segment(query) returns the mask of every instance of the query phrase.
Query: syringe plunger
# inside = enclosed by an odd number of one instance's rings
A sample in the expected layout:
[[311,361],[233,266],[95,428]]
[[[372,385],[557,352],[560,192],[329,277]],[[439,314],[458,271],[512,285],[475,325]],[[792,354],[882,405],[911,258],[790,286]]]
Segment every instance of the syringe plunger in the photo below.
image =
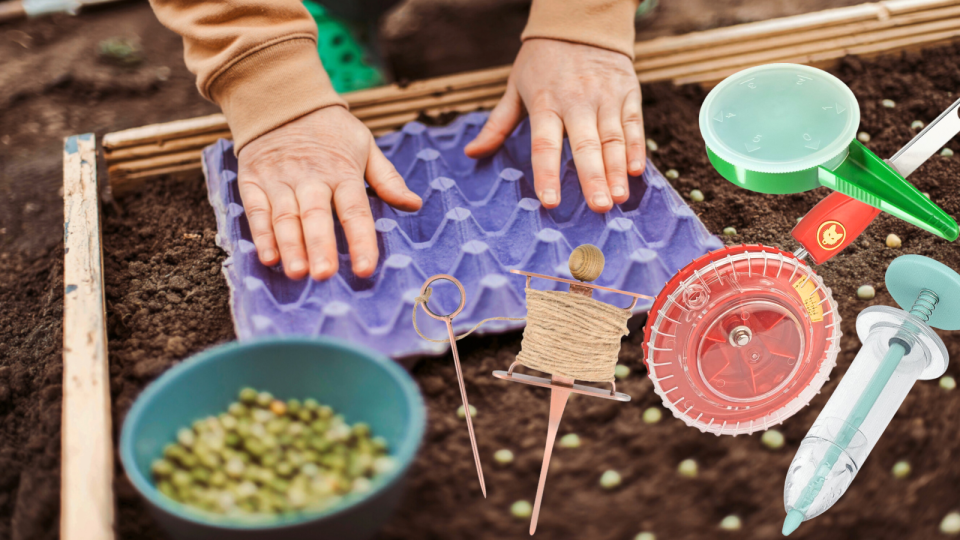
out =
[[863,310],[857,318],[857,331],[863,345],[856,358],[804,439],[789,469],[784,490],[784,501],[788,516],[783,532],[788,535],[802,522],[817,516],[832,506],[846,490],[910,390],[918,378],[928,379],[938,377],[946,370],[947,352],[942,341],[925,322],[925,318],[891,307],[875,306]]

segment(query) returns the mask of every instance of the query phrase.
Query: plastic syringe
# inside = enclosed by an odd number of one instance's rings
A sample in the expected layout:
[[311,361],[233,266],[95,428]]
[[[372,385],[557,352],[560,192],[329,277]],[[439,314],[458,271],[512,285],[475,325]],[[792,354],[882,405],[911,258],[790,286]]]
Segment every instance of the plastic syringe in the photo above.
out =
[[887,272],[887,285],[898,302],[904,302],[910,293],[916,299],[909,312],[885,306],[875,306],[862,310],[857,319],[857,331],[863,345],[853,363],[804,439],[788,471],[784,492],[784,502],[787,513],[783,528],[783,535],[789,535],[803,522],[819,515],[831,507],[846,490],[917,379],[937,378],[946,371],[948,355],[942,340],[935,334],[930,325],[951,329],[960,326],[960,316],[952,306],[938,318],[932,318],[938,303],[947,298],[960,297],[960,275],[944,265],[925,257],[909,255],[894,260]]

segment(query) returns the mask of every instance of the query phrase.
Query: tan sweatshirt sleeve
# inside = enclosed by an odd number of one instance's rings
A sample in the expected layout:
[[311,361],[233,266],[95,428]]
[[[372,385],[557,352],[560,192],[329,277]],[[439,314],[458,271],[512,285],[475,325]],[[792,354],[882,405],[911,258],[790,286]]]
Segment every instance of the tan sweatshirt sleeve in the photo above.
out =
[[197,75],[197,85],[202,95],[221,106],[233,134],[236,152],[253,139],[286,123],[326,106],[347,106],[334,90],[317,54],[317,27],[300,0],[150,0],[161,23],[181,35],[184,41],[186,66]]
[[639,0],[533,0],[528,23],[521,37],[523,41],[536,38],[545,38],[589,45],[622,53],[633,59],[635,32],[634,22]]

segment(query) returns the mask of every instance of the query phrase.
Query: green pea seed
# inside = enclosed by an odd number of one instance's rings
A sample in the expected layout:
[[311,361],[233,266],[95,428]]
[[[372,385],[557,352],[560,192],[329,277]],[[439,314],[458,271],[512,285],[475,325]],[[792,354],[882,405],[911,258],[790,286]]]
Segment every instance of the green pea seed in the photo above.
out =
[[274,399],[273,395],[269,392],[265,391],[261,391],[257,396],[255,400],[256,404],[260,407],[266,408],[270,406]]
[[620,473],[614,470],[606,470],[601,476],[599,482],[601,486],[606,489],[612,489],[618,487],[622,483],[622,479]]
[[176,470],[171,476],[171,482],[173,486],[177,488],[190,485],[193,480],[191,474],[184,470]]
[[953,156],[954,154],[953,150],[949,148],[943,148],[940,153],[940,156],[948,158]]
[[151,469],[154,475],[160,477],[168,477],[174,472],[175,468],[173,464],[169,461],[165,459],[161,459],[153,462]]
[[722,232],[724,236],[732,236],[737,235],[737,230],[733,227],[725,227]]
[[510,511],[513,516],[520,519],[525,519],[529,518],[532,514],[532,505],[528,501],[524,500],[520,500],[513,503],[510,508]]
[[698,189],[694,189],[689,192],[689,197],[692,201],[697,202],[701,202],[705,200],[705,197],[702,191]]
[[892,473],[895,478],[900,479],[905,478],[910,475],[911,471],[911,467],[908,461],[902,460],[895,463],[892,469]]
[[857,139],[862,143],[866,143],[870,142],[871,138],[870,133],[860,131],[857,135]]
[[942,520],[940,524],[940,532],[947,535],[955,535],[960,534],[960,513],[954,511],[947,514]]
[[616,379],[624,379],[628,377],[631,371],[630,368],[624,365],[618,365],[615,367],[615,371],[614,375]]
[[308,410],[315,411],[319,409],[320,405],[316,400],[312,398],[308,398],[303,401],[303,407]]
[[859,299],[864,300],[869,300],[874,298],[876,293],[875,288],[871,285],[863,285],[858,288],[856,295]]
[[678,466],[678,473],[682,476],[689,478],[695,478],[698,474],[698,465],[696,461],[692,458],[688,458],[680,462]]
[[233,416],[238,419],[245,417],[249,414],[249,409],[241,403],[235,402],[229,406],[228,410],[229,414]]
[[634,538],[634,540],[656,540],[656,536],[651,532],[644,531],[637,534]]
[[657,423],[662,419],[662,412],[659,408],[655,407],[650,407],[644,411],[642,417],[644,422],[648,424],[652,424]]
[[918,120],[914,120],[910,125],[911,129],[918,130],[922,129],[924,128],[924,124],[922,121]]
[[289,399],[286,404],[287,406],[287,414],[291,416],[296,416],[300,411],[302,406],[301,402],[297,399]]
[[738,516],[734,515],[728,515],[721,521],[720,526],[721,530],[732,531],[739,530],[742,528],[742,524],[741,520]]
[[786,440],[780,431],[773,429],[765,431],[761,437],[762,444],[768,448],[775,450],[782,448]]
[[238,396],[241,403],[247,404],[249,405],[253,404],[257,401],[258,393],[255,389],[248,387],[241,389]]
[[497,463],[502,464],[508,464],[513,462],[514,458],[513,452],[508,449],[499,449],[494,454],[494,458]]
[[892,108],[896,107],[896,103],[893,100],[889,99],[883,99],[881,103],[882,103],[883,107],[888,108]]
[[[462,404],[456,411],[457,417],[461,419],[465,419],[465,410]],[[477,409],[473,405],[469,405],[471,419],[472,418],[476,417],[477,413]]]
[[574,433],[569,433],[560,438],[559,445],[562,448],[567,448],[571,449],[580,447],[581,441],[578,435]]
[[650,152],[654,152],[658,150],[658,146],[657,142],[652,139],[646,139],[646,144],[647,148]]
[[951,375],[945,375],[939,379],[939,385],[942,389],[950,391],[955,389],[957,385],[955,380]]
[[680,176],[679,175],[678,171],[674,169],[668,169],[665,174],[665,177],[669,179],[676,179]]

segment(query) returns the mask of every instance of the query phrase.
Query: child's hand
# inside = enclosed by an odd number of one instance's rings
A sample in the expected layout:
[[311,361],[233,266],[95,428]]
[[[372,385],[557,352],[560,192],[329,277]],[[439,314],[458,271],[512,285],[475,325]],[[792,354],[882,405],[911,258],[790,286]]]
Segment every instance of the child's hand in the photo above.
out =
[[547,39],[531,39],[524,43],[515,61],[504,96],[491,114],[481,133],[464,150],[472,158],[484,157],[496,151],[523,117],[525,111],[529,111],[532,134],[532,159],[535,189],[541,202],[549,209],[560,204],[560,163],[563,135],[566,128],[585,198],[590,208],[600,213],[612,209],[612,204],[625,202],[628,197],[627,171],[633,175],[640,175],[645,167],[645,144],[641,111],[640,87],[630,59],[622,54],[595,47]]
[[264,265],[273,265],[282,260],[285,274],[294,280],[308,275],[318,280],[329,278],[338,270],[338,257],[333,220],[334,209],[344,229],[354,273],[364,278],[374,273],[379,255],[374,224],[364,185],[364,178],[384,201],[404,211],[416,211],[421,205],[421,199],[407,188],[404,181],[376,145],[370,131],[343,107],[331,106],[311,113],[265,134],[247,144],[240,152],[238,181],[240,193],[260,260]]

